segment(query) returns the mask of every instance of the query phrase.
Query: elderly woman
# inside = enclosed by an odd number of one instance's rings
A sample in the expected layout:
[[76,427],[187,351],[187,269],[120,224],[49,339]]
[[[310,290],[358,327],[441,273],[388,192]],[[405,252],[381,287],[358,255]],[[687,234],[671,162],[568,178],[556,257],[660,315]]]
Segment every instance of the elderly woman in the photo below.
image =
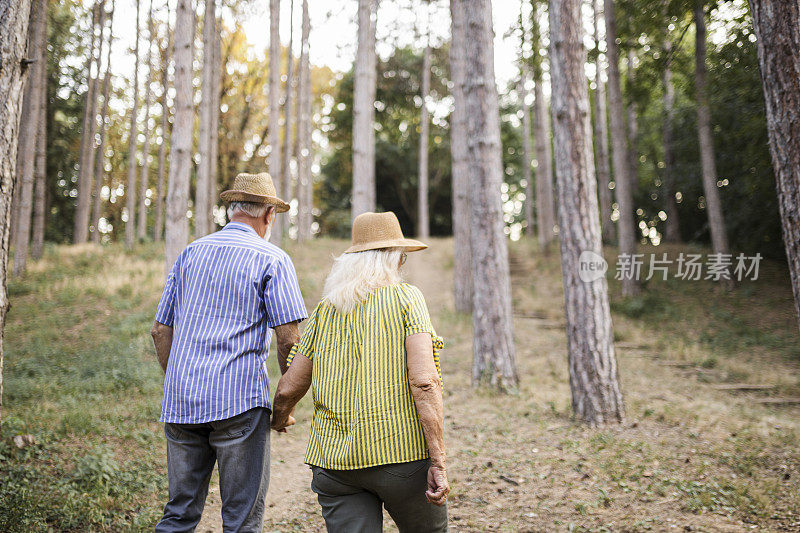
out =
[[272,429],[281,430],[295,422],[290,412],[311,386],[315,410],[305,461],[313,470],[312,490],[317,493],[328,532],[381,532],[383,505],[402,532],[447,532],[446,498],[449,491],[445,465],[443,406],[438,351],[442,345],[432,326],[424,298],[417,288],[401,281],[399,270],[405,261],[406,253],[426,249],[425,243],[404,238],[394,213],[364,213],[353,221],[352,246],[337,258],[324,286],[324,297],[310,316],[300,342],[294,346],[289,357],[290,367],[278,384],[273,409]]

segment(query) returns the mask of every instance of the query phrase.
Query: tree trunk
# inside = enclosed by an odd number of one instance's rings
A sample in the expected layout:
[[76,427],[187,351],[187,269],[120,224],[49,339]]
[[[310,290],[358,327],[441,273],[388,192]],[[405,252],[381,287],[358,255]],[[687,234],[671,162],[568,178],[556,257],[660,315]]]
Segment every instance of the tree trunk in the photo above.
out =
[[775,0],[749,0],[757,38],[758,54],[765,98],[767,121],[773,165],[775,171],[783,233],[799,325],[800,321],[800,134],[800,33],[800,4]]
[[203,56],[200,113],[198,146],[200,162],[197,169],[194,223],[194,232],[197,239],[209,233],[210,217],[209,211],[211,183],[210,179],[211,167],[214,163],[211,159],[211,115],[215,98],[213,94],[215,25],[216,19],[216,7],[215,0],[205,0],[205,9],[203,29]]
[[[97,88],[102,47],[102,29],[104,25],[105,13],[105,0],[99,0],[94,4],[89,55],[87,61],[87,89],[84,107],[83,123],[79,162],[77,206],[74,221],[74,243],[79,244],[84,243],[88,240],[94,158],[97,104]],[[101,29],[99,39],[96,39],[97,27]]]
[[507,245],[505,236],[501,197],[501,187],[503,180],[498,99],[494,70],[494,53],[491,4],[490,0],[459,0],[459,7],[463,10],[465,31],[465,71],[471,74],[465,79],[464,92],[467,113],[469,189],[474,192],[471,203],[472,225],[471,238],[474,305],[473,314],[473,385],[487,382],[502,391],[514,390],[519,384],[515,361],[515,349],[512,334],[511,299]]
[[603,65],[600,55],[599,20],[599,5],[598,0],[593,0],[594,20],[594,35],[595,47],[597,52],[595,82],[596,87],[594,92],[595,110],[594,132],[595,138],[595,161],[599,199],[602,239],[606,243],[612,243],[615,239],[615,229],[611,219],[612,205],[612,195],[610,187],[610,168],[608,138],[606,96],[605,82],[602,77]]
[[376,23],[375,19],[377,0],[358,0],[358,43],[354,71],[354,88],[352,148],[353,156],[352,219],[362,213],[376,210],[375,171],[374,103],[376,91],[376,68],[375,35]]
[[[663,135],[664,157],[663,190],[665,206],[665,212],[667,216],[665,228],[665,242],[677,243],[681,241],[678,207],[675,195],[676,191],[674,168],[675,163],[673,141],[674,101],[674,87],[672,79],[672,71],[669,62],[663,71],[663,98],[664,112]],[[667,42],[666,52],[668,56],[671,46]]]
[[[294,145],[294,123],[293,106],[295,106],[294,95],[297,83],[295,78],[294,65],[293,45],[294,13],[294,0],[290,0],[289,33],[289,41],[287,51],[287,68],[286,91],[284,106],[284,128],[282,169],[284,178],[282,182],[283,188],[279,194],[285,201],[290,202],[293,196],[292,187],[292,174],[291,165],[292,153]],[[288,219],[285,225],[288,229]]]
[[696,39],[695,58],[696,62],[695,79],[699,144],[702,172],[702,178],[710,229],[713,250],[715,254],[730,254],[717,180],[717,175],[711,127],[711,122],[707,91],[706,67],[705,63],[706,55],[706,31],[704,2],[701,0],[696,3],[694,13],[696,29]]
[[423,53],[423,61],[421,77],[421,95],[422,103],[420,111],[420,130],[418,164],[418,192],[417,235],[423,240],[428,238],[430,234],[428,190],[429,184],[428,166],[429,158],[428,150],[429,138],[429,112],[427,106],[427,100],[430,92],[431,74],[431,61],[429,4],[422,4],[426,11],[426,44]]
[[[275,185],[277,191],[283,191],[283,178],[281,174],[280,125],[280,87],[281,69],[280,64],[281,48],[279,26],[280,28],[280,0],[270,0],[270,37],[269,60],[269,119],[268,142],[270,149],[268,160],[268,168]],[[283,228],[281,215],[276,215],[270,241],[277,245],[281,245]]]
[[29,41],[27,57],[31,60],[29,79],[24,91],[23,118],[25,127],[19,130],[19,145],[21,168],[18,173],[21,183],[19,210],[19,219],[15,221],[16,245],[13,267],[13,276],[20,276],[25,269],[30,242],[36,151],[40,117],[42,81],[41,70],[44,66],[44,20],[46,6],[41,0],[37,0],[30,11]]
[[209,191],[207,211],[209,215],[208,234],[216,230],[216,223],[213,216],[213,210],[217,203],[218,191],[218,164],[219,142],[219,125],[220,115],[222,66],[221,61],[221,33],[222,25],[221,18],[217,17],[214,35],[214,50],[213,88],[212,92],[213,100],[211,111],[211,121],[209,131],[209,151],[210,155],[209,176]]
[[47,144],[47,103],[48,99],[47,86],[47,55],[46,50],[47,28],[47,0],[38,0],[42,15],[37,22],[42,33],[42,48],[40,57],[42,62],[38,71],[40,78],[40,86],[39,95],[40,101],[37,140],[35,168],[35,178],[33,202],[33,219],[31,257],[36,260],[40,259],[43,253],[46,215],[46,166],[47,158],[46,154]]
[[[606,25],[606,37],[608,68],[608,87],[610,127],[612,142],[612,161],[615,183],[615,190],[619,211],[618,239],[620,255],[630,257],[636,253],[637,241],[632,188],[636,185],[631,181],[629,161],[627,153],[624,117],[619,66],[619,50],[616,41],[616,22],[614,0],[604,0],[604,17]],[[634,296],[640,292],[639,280],[631,274],[622,278],[622,296]]]
[[166,165],[166,147],[169,134],[169,120],[170,110],[168,106],[169,74],[170,52],[172,43],[170,25],[170,6],[167,2],[167,16],[165,24],[166,32],[164,45],[161,51],[162,73],[162,87],[160,103],[161,111],[161,139],[158,156],[157,182],[155,204],[154,237],[154,241],[158,242],[162,240],[164,221],[164,196]]
[[628,156],[630,171],[629,176],[632,184],[638,184],[638,169],[639,165],[638,146],[638,129],[637,108],[634,96],[635,78],[636,73],[634,64],[636,57],[633,50],[629,50],[627,56],[628,92],[629,99],[627,109],[627,115],[628,127],[627,131],[628,137]]
[[471,225],[471,212],[469,190],[469,175],[467,145],[466,101],[464,97],[464,86],[466,78],[465,50],[466,42],[463,7],[463,0],[450,0],[451,24],[450,66],[453,85],[452,91],[454,102],[450,123],[450,139],[452,178],[452,221],[454,249],[454,302],[456,311],[462,313],[472,313],[472,273],[471,262],[472,258],[470,237]]
[[25,82],[27,73],[23,61],[26,57],[26,43],[31,12],[31,0],[0,0],[0,65],[4,66],[0,71],[0,112],[0,427],[2,423],[3,362],[3,337],[6,315],[9,308],[9,301],[7,287],[7,274],[9,243],[9,230],[12,199],[17,173],[17,159],[20,118]]
[[151,133],[149,126],[150,118],[150,110],[152,106],[152,85],[154,81],[154,72],[152,58],[152,47],[154,40],[154,26],[152,4],[152,0],[149,5],[148,32],[149,39],[146,50],[148,74],[145,91],[145,111],[143,127],[144,141],[142,151],[142,164],[139,182],[137,231],[137,240],[142,241],[147,237],[147,192],[149,184]]
[[553,96],[554,138],[560,236],[567,331],[568,357],[573,410],[578,418],[593,426],[624,421],[624,409],[616,362],[606,279],[602,276],[592,281],[585,281],[580,278],[584,252],[589,251],[602,259],[602,249],[596,186],[591,147],[590,106],[584,71],[585,57],[580,10],[582,0],[550,0],[550,56]]
[[310,172],[311,154],[311,97],[309,49],[310,19],[308,5],[308,0],[302,0],[302,21],[301,52],[299,68],[298,93],[298,151],[297,155],[298,165],[298,239],[302,241],[311,237],[311,226],[313,222],[313,186]]
[[538,76],[535,81],[534,92],[534,132],[537,157],[536,178],[537,216],[537,232],[540,249],[546,253],[555,237],[555,221],[554,204],[552,158],[550,135],[550,116],[547,109],[547,104],[544,97],[542,77]]
[[165,237],[165,273],[169,270],[188,241],[189,229],[187,216],[190,179],[194,112],[192,99],[193,95],[192,82],[193,44],[195,29],[195,16],[191,0],[178,0],[174,38],[174,62],[175,108],[170,150],[170,165],[167,198],[167,215]]
[[125,189],[127,217],[125,232],[125,243],[127,248],[132,248],[135,242],[136,220],[136,183],[138,136],[137,120],[138,108],[138,96],[139,84],[138,80],[139,60],[139,28],[140,0],[136,0],[136,33],[134,53],[133,103],[131,107],[128,155],[128,168],[127,185]]
[[518,91],[521,103],[522,119],[521,123],[522,131],[523,165],[522,169],[523,173],[522,178],[525,182],[525,191],[526,199],[524,208],[526,225],[526,235],[532,236],[535,227],[534,208],[534,186],[531,171],[532,156],[531,149],[531,140],[530,107],[527,100],[528,92],[526,87],[527,79],[527,74],[523,67]]
[[101,109],[100,120],[99,143],[95,152],[94,177],[94,193],[92,211],[92,241],[100,244],[101,238],[99,227],[102,216],[102,190],[105,179],[105,169],[106,153],[105,140],[108,126],[106,122],[108,118],[111,82],[111,69],[110,65],[111,53],[111,48],[113,41],[113,17],[116,3],[112,0],[112,6],[110,15],[108,43],[104,78],[102,83],[103,105]]

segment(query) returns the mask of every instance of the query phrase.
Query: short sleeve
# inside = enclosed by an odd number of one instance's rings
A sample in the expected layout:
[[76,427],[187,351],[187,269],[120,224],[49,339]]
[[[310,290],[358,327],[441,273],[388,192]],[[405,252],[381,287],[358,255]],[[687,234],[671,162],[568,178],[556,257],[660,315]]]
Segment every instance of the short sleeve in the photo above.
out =
[[308,316],[298,283],[295,269],[289,257],[284,255],[270,266],[266,273],[267,279],[264,291],[263,298],[267,314],[267,325],[272,328],[295,321],[305,320]]
[[181,255],[176,261],[168,274],[163,292],[156,311],[155,320],[160,323],[169,326],[173,326],[175,311],[177,285],[180,271]]
[[435,332],[432,325],[428,309],[424,297],[419,289],[410,285],[404,285],[404,291],[403,314],[405,337],[422,332],[429,332],[433,336]]
[[319,310],[322,304],[321,302],[312,312],[307,321],[299,342],[293,346],[287,359],[287,367],[290,366],[295,356],[299,353],[311,360],[314,358],[314,345],[317,334],[317,322]]

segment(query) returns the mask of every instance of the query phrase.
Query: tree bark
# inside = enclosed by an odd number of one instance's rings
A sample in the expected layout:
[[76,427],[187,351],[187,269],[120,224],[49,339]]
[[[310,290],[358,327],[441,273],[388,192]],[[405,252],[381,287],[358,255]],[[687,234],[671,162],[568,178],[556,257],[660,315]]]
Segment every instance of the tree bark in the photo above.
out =
[[531,142],[531,132],[530,107],[527,101],[528,91],[526,87],[527,79],[527,74],[523,68],[518,90],[520,97],[522,116],[521,126],[522,130],[523,165],[522,169],[523,173],[522,178],[525,182],[525,189],[526,199],[524,207],[526,226],[525,234],[532,236],[535,228],[534,205],[534,187],[531,170],[532,157]]
[[595,159],[601,223],[602,239],[604,243],[612,243],[615,239],[615,229],[611,219],[612,205],[612,193],[610,187],[610,168],[608,138],[606,97],[605,82],[602,77],[603,69],[603,63],[600,56],[599,17],[599,0],[593,0],[594,22],[594,38],[597,55],[596,59],[595,90],[594,94],[595,108],[594,132],[595,138]]
[[127,217],[125,232],[125,243],[127,248],[132,248],[135,242],[136,222],[136,183],[138,136],[137,120],[139,83],[138,79],[139,61],[139,20],[141,0],[136,0],[136,34],[134,52],[135,59],[134,64],[133,93],[133,100],[130,117],[130,122],[128,156],[128,168],[127,185],[125,189]]
[[149,125],[150,119],[150,112],[152,105],[152,85],[154,81],[154,72],[152,58],[152,46],[154,42],[154,26],[152,0],[149,5],[148,26],[148,33],[149,39],[146,52],[148,73],[145,91],[145,110],[143,128],[144,140],[142,150],[142,166],[140,172],[138,202],[137,233],[137,240],[142,241],[147,237],[147,192],[149,184],[151,133]]
[[111,81],[111,69],[110,65],[111,53],[111,48],[113,41],[113,17],[116,3],[112,0],[112,6],[110,15],[108,43],[104,78],[102,83],[103,105],[101,109],[100,120],[99,143],[95,152],[94,177],[94,193],[92,211],[92,241],[100,244],[101,238],[99,227],[102,216],[102,190],[105,179],[105,163],[106,159],[105,148],[105,142],[108,125],[107,124],[109,108]]
[[[674,103],[674,87],[672,79],[672,71],[669,62],[665,67],[662,77],[663,85],[663,98],[664,112],[663,135],[664,159],[663,188],[665,207],[665,212],[667,216],[665,227],[665,241],[673,243],[681,242],[678,206],[675,195],[676,191],[674,168],[675,162],[673,140]],[[667,42],[666,52],[668,56],[671,46]]]
[[354,71],[354,87],[352,148],[353,156],[353,178],[352,219],[362,213],[376,210],[375,174],[375,154],[374,105],[376,90],[376,55],[375,48],[376,12],[377,0],[358,0],[358,43]]
[[19,144],[21,168],[19,174],[21,185],[19,209],[19,219],[15,221],[16,243],[13,267],[14,277],[21,275],[25,269],[29,250],[33,204],[34,179],[38,126],[40,119],[42,80],[41,70],[44,66],[44,19],[45,13],[42,1],[37,0],[30,11],[30,25],[28,29],[28,57],[31,61],[29,79],[24,91],[23,118],[25,127],[19,130]]
[[[279,26],[280,28],[280,0],[270,0],[270,37],[269,60],[269,119],[268,142],[270,149],[268,160],[269,172],[274,182],[277,191],[283,191],[283,177],[281,175],[280,124],[281,111],[280,106],[280,80],[281,68],[280,64],[281,48]],[[283,223],[283,216],[277,215],[275,220],[271,235],[270,241],[279,246],[282,240]]]
[[417,235],[422,239],[428,239],[430,232],[428,190],[429,184],[429,173],[428,169],[429,155],[428,151],[429,135],[429,112],[427,106],[427,100],[430,92],[431,74],[431,60],[429,4],[423,4],[426,11],[426,43],[423,53],[423,61],[421,77],[421,94],[422,104],[420,110],[420,131],[418,161],[418,178]]
[[[282,165],[284,179],[282,180],[283,188],[279,195],[289,203],[293,197],[292,186],[292,176],[291,163],[294,144],[294,123],[293,106],[295,106],[294,95],[297,83],[295,77],[293,48],[294,30],[294,0],[290,0],[289,35],[289,41],[287,51],[287,69],[286,92],[284,104],[284,118],[283,160]],[[288,221],[286,221],[286,225],[288,228]]]
[[13,194],[17,173],[17,159],[20,118],[26,77],[28,73],[24,63],[31,8],[31,0],[0,0],[0,65],[4,65],[0,72],[0,149],[0,426],[2,422],[3,358],[3,337],[6,315],[9,308],[9,301],[7,287],[7,274],[9,243],[9,228]]
[[166,34],[164,38],[166,42],[161,51],[162,65],[162,87],[160,103],[161,111],[161,139],[158,156],[157,182],[155,204],[154,237],[154,241],[158,242],[162,240],[164,221],[164,197],[166,165],[166,147],[169,134],[169,120],[170,110],[168,106],[169,74],[170,52],[172,43],[170,25],[170,4],[167,2],[167,16],[165,24]]
[[501,186],[503,182],[498,97],[495,79],[491,1],[487,0],[459,1],[463,10],[466,42],[465,55],[465,70],[471,74],[465,79],[464,92],[467,112],[469,187],[474,192],[471,203],[472,225],[471,238],[474,305],[473,314],[473,385],[487,382],[502,391],[514,390],[518,384],[512,328],[510,287],[507,244],[505,236],[501,197]]
[[212,95],[214,99],[211,110],[211,121],[209,131],[209,150],[210,154],[209,179],[210,184],[207,211],[209,215],[208,234],[216,230],[216,223],[213,215],[218,195],[218,165],[219,143],[219,127],[220,115],[222,66],[221,53],[221,35],[222,25],[221,18],[217,17],[213,53],[214,66],[213,85]]
[[213,94],[214,88],[214,52],[216,12],[216,5],[215,0],[205,0],[205,10],[203,28],[203,53],[202,76],[199,130],[199,140],[198,144],[200,161],[197,170],[194,222],[194,232],[197,239],[209,233],[210,217],[209,211],[211,183],[210,179],[211,167],[214,163],[211,159],[211,116],[215,98]]
[[[619,212],[618,237],[620,255],[631,256],[636,253],[637,242],[632,189],[635,185],[630,176],[630,168],[627,153],[625,128],[619,65],[619,50],[616,41],[616,22],[614,0],[604,0],[604,17],[606,25],[606,37],[608,68],[608,87],[610,128],[612,141],[612,161],[615,183],[615,191]],[[640,292],[639,280],[632,276],[625,276],[622,282],[622,296],[634,296]]]
[[582,281],[579,275],[583,251],[590,251],[602,258],[602,249],[595,176],[593,167],[589,96],[584,73],[585,56],[580,12],[581,0],[551,0],[549,5],[551,70],[553,95],[554,136],[559,222],[567,331],[568,357],[573,410],[578,418],[593,426],[624,421],[624,406],[618,378],[606,279],[602,276],[592,281]]
[[758,54],[765,98],[767,121],[771,155],[775,172],[784,239],[799,325],[800,327],[800,134],[800,33],[800,5],[796,2],[788,2],[777,0],[749,0],[757,39]]
[[639,156],[638,153],[638,127],[637,108],[634,96],[634,92],[636,71],[634,65],[636,58],[635,53],[631,48],[627,55],[628,92],[629,99],[627,107],[628,137],[628,156],[630,171],[629,176],[632,184],[638,184],[638,179]]
[[695,75],[699,145],[701,160],[703,186],[705,197],[712,243],[712,248],[715,254],[730,254],[717,180],[717,174],[711,127],[711,121],[707,90],[707,75],[705,62],[706,56],[706,39],[705,6],[703,0],[698,0],[695,5],[694,14],[696,29],[696,39],[695,58],[696,62]]
[[[85,102],[79,164],[77,204],[74,221],[74,243],[79,244],[84,243],[88,240],[94,159],[97,105],[97,88],[102,47],[102,30],[104,26],[105,12],[105,0],[99,0],[94,4],[93,11],[91,35],[89,56],[87,60],[87,89]],[[100,35],[96,36],[98,26],[100,30]]]
[[311,226],[313,222],[313,185],[310,171],[311,157],[311,97],[309,49],[310,19],[308,5],[308,0],[302,0],[302,19],[301,52],[299,68],[298,93],[298,155],[298,238],[301,242],[311,237]]
[[40,11],[43,15],[36,21],[40,26],[42,47],[40,56],[42,64],[37,70],[40,77],[40,86],[39,93],[40,103],[39,112],[34,182],[32,240],[31,245],[31,257],[36,260],[42,258],[44,245],[46,197],[46,167],[47,157],[46,153],[47,141],[47,103],[48,99],[47,86],[47,55],[46,51],[47,31],[47,0],[38,0]]
[[191,0],[178,0],[174,38],[174,60],[175,110],[170,152],[170,163],[167,200],[167,214],[165,238],[165,273],[169,270],[188,241],[189,227],[187,216],[190,179],[193,129],[192,74],[193,52],[193,41],[195,29],[195,16]]
[[555,237],[555,217],[553,185],[552,156],[550,134],[550,117],[544,95],[542,78],[540,74],[535,81],[534,92],[534,132],[537,157],[536,178],[537,216],[537,232],[540,249],[546,253]]
[[471,228],[471,211],[469,191],[469,169],[468,164],[466,104],[464,90],[466,75],[465,51],[466,41],[463,7],[463,0],[450,0],[451,24],[450,66],[453,85],[452,91],[454,102],[450,123],[450,139],[452,178],[452,219],[454,255],[454,302],[456,311],[462,313],[472,313],[472,307]]

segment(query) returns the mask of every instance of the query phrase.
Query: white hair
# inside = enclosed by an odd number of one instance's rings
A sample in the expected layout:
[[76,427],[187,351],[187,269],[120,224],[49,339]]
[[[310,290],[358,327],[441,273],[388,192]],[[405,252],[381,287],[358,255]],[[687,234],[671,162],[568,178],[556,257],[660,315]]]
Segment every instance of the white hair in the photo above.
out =
[[268,209],[274,209],[274,206],[267,204],[250,202],[240,201],[230,202],[228,210],[228,218],[230,219],[235,213],[240,212],[255,218],[258,218],[264,215]]
[[328,300],[338,311],[347,314],[377,289],[401,282],[401,275],[399,269],[399,263],[402,251],[398,248],[390,248],[352,253],[345,253],[336,258],[324,285],[323,298]]

